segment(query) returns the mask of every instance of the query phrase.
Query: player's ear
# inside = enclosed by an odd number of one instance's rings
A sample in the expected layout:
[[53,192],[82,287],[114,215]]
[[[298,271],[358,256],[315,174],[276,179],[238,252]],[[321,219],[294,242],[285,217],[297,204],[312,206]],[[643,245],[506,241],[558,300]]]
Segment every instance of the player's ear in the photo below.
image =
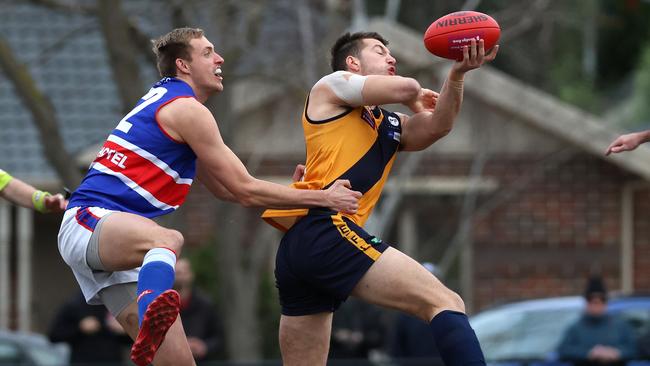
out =
[[189,71],[189,66],[187,62],[184,60],[180,58],[175,59],[175,63],[177,68],[180,72],[188,74],[190,70]]
[[349,71],[359,71],[360,68],[359,59],[351,55],[350,55],[346,57],[346,64]]

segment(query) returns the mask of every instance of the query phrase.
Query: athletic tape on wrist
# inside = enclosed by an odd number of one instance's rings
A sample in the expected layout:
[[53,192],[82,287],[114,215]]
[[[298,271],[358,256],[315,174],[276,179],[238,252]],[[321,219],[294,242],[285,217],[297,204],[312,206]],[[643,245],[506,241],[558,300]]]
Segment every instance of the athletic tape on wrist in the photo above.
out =
[[0,191],[2,191],[9,183],[13,178],[10,174],[0,169]]
[[45,213],[49,211],[45,205],[45,199],[46,197],[52,195],[48,192],[37,190],[32,194],[32,202],[35,210],[41,213]]

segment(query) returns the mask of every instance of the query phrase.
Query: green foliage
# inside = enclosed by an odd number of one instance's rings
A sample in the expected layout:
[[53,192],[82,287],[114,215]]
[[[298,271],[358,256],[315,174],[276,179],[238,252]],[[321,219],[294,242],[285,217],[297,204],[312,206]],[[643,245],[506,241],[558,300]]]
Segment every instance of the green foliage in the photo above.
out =
[[598,22],[599,26],[598,41],[598,66],[599,86],[606,88],[611,85],[619,82],[631,72],[638,63],[643,50],[641,46],[650,35],[650,29],[648,25],[650,21],[650,3],[637,0],[622,1],[618,0],[599,0],[600,10]]
[[640,124],[648,124],[650,121],[650,42],[644,48],[635,76],[635,83],[633,100],[634,116],[635,121]]
[[599,96],[593,82],[590,78],[585,76],[581,69],[581,61],[578,54],[568,54],[563,58],[563,62],[552,65],[549,71],[549,86],[560,99],[590,111],[597,112],[599,105]]
[[185,248],[183,255],[189,259],[195,276],[195,284],[204,291],[211,297],[215,304],[219,304],[219,277],[218,268],[216,264],[218,259],[217,252],[214,248],[217,246],[214,242],[209,244],[198,247]]

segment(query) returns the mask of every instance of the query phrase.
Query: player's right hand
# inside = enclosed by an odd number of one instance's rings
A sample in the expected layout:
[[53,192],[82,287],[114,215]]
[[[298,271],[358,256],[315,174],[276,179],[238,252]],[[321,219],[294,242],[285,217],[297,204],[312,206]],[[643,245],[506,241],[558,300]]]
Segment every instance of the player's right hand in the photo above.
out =
[[351,190],[351,185],[349,180],[336,180],[326,191],[327,195],[328,207],[338,212],[342,212],[348,214],[354,214],[358,211],[359,204],[358,202],[362,195],[362,193],[357,191]]

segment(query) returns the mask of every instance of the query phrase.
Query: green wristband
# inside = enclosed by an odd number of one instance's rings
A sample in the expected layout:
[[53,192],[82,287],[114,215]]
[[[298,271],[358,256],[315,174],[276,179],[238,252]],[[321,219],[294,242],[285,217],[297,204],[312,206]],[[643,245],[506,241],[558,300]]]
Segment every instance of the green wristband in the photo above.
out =
[[0,191],[2,191],[9,183],[13,178],[10,174],[0,169]]
[[46,197],[52,195],[48,192],[37,190],[32,194],[32,202],[35,210],[41,213],[45,213],[49,211],[48,210],[45,205],[45,199]]

